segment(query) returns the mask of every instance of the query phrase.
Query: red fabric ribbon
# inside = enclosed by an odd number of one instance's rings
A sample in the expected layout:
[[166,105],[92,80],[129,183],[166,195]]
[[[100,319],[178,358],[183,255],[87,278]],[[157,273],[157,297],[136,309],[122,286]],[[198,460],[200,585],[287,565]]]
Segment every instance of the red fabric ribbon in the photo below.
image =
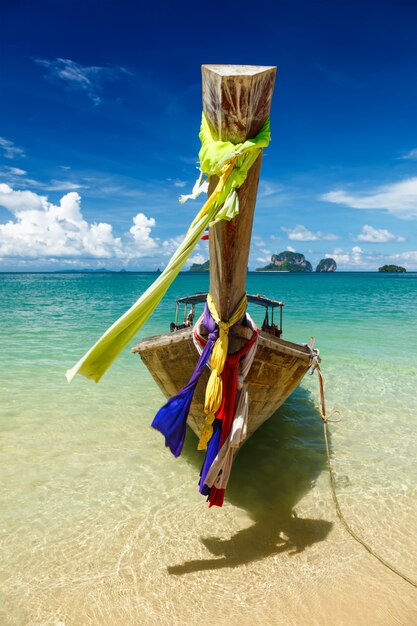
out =
[[[227,356],[224,368],[221,375],[223,384],[223,395],[221,405],[215,417],[222,421],[219,450],[221,448],[228,437],[231,429],[235,413],[238,385],[238,368],[240,359],[250,350],[257,338],[259,331],[255,328],[251,339],[238,351]],[[214,506],[222,506],[224,501],[225,489],[218,489],[213,484],[208,497],[209,507]]]

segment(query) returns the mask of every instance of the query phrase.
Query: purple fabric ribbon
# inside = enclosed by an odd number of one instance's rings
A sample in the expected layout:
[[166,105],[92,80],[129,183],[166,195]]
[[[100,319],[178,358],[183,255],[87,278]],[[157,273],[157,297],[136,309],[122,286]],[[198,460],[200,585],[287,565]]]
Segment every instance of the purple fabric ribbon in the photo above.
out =
[[214,344],[218,337],[219,333],[218,328],[211,315],[206,302],[202,323],[208,331],[208,340],[200,356],[192,376],[187,384],[160,409],[156,415],[151,426],[161,432],[165,437],[165,445],[170,448],[171,452],[175,457],[179,456],[182,450],[185,438],[186,428],[186,422],[194,392],[200,377],[210,357]]
[[219,451],[220,445],[221,428],[222,424],[221,420],[215,418],[213,425],[213,433],[208,443],[205,456],[200,475],[199,490],[202,495],[209,496],[212,488],[205,484],[205,480],[208,472]]

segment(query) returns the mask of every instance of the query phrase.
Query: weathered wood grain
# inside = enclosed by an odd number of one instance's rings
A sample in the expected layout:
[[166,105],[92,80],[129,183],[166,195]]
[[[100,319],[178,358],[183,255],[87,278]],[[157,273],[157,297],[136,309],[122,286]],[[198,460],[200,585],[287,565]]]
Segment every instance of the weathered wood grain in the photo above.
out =
[[[299,383],[310,367],[310,353],[306,347],[274,337],[260,331],[258,348],[253,363],[246,380],[248,388],[249,402],[248,435],[252,433],[277,410]],[[163,393],[168,398],[174,395],[187,384],[192,375],[198,359],[198,354],[192,339],[192,328],[140,340],[132,351],[138,353]],[[198,383],[187,422],[199,438],[205,420],[204,405],[205,390],[210,371],[206,368]]]
[[[276,67],[223,65],[202,65],[203,94],[203,109],[208,119],[212,132],[216,139],[227,140],[238,143],[257,135],[269,115],[276,73]],[[238,191],[240,214],[230,222],[221,222],[210,229],[210,291],[221,319],[227,320],[246,290],[246,276],[253,220],[262,157],[261,155],[251,169],[244,184]],[[210,194],[217,181],[213,180],[209,190]],[[232,341],[229,349],[234,350],[234,346]]]

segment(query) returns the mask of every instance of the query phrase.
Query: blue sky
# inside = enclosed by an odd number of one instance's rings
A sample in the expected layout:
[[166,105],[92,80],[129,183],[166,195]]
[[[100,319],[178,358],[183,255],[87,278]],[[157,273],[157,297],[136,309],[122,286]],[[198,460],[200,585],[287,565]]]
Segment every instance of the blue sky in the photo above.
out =
[[[225,2],[211,5],[194,2],[62,1],[3,0],[0,9],[0,66],[2,93],[0,101],[0,271],[52,270],[85,267],[144,269],[163,268],[201,203],[178,204],[178,195],[189,192],[197,175],[198,132],[201,113],[201,63],[234,63],[279,66],[271,115],[272,141],[264,156],[249,265],[252,270],[267,263],[271,254],[289,249],[304,253],[314,266],[324,256],[333,256],[342,270],[376,270],[382,263],[393,262],[417,271],[417,5],[414,0],[328,1]],[[202,261],[208,257],[207,243],[201,242],[191,260]]]

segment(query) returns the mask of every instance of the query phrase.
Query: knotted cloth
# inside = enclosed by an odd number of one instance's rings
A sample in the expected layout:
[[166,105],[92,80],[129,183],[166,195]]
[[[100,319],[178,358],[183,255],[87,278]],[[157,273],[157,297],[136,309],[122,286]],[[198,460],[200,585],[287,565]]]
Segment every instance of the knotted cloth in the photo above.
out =
[[152,423],[153,427],[161,432],[165,437],[165,444],[176,457],[180,455],[184,443],[186,427],[186,422],[193,396],[200,377],[211,357],[211,374],[206,389],[205,411],[206,415],[206,422],[203,428],[204,438],[204,448],[202,443],[203,435],[201,436],[198,449],[206,449],[207,443],[212,435],[212,423],[222,401],[222,381],[221,377],[228,352],[228,336],[229,328],[235,324],[244,316],[247,303],[246,295],[240,300],[228,322],[221,322],[211,297],[209,294],[208,296],[204,312],[197,322],[195,328],[202,323],[209,332],[208,338],[202,351],[192,376],[188,383],[159,410]]
[[206,415],[205,423],[198,446],[198,450],[205,450],[213,432],[212,424],[216,413],[219,409],[222,401],[222,380],[221,375],[223,371],[228,351],[229,337],[229,329],[239,321],[245,313],[247,304],[246,293],[241,299],[235,308],[229,320],[222,321],[217,311],[213,299],[209,293],[207,296],[207,305],[212,317],[219,329],[219,336],[213,348],[211,358],[211,366],[212,370],[206,387],[204,411]]
[[215,175],[220,177],[215,189],[192,222],[182,242],[161,274],[130,308],[108,329],[96,343],[66,374],[68,382],[72,381],[75,375],[79,374],[98,382],[113,362],[149,318],[184,265],[201,238],[206,228],[222,220],[232,220],[237,214],[239,209],[236,191],[243,183],[251,166],[256,160],[264,147],[268,146],[270,139],[270,124],[268,119],[256,137],[236,145],[230,142],[214,141],[206,116],[203,114],[200,135],[202,144],[199,156],[202,171],[209,177]]

